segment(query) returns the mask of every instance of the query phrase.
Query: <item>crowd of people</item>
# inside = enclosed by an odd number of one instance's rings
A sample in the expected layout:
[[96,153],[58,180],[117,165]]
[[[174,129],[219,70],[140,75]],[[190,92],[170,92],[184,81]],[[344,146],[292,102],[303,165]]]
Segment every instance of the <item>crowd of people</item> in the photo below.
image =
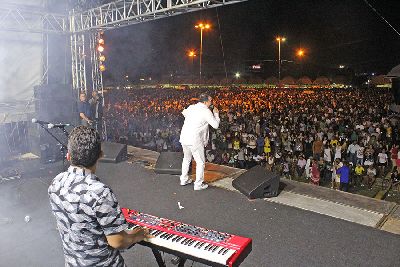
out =
[[[158,151],[182,151],[179,139],[180,132],[183,122],[182,110],[196,101],[196,97],[202,93],[207,93],[213,97],[214,105],[219,108],[221,121],[219,128],[210,132],[210,141],[206,149],[206,158],[208,162],[242,168],[250,168],[258,164],[287,177],[302,177],[315,184],[328,184],[332,187],[347,191],[350,185],[372,187],[377,177],[384,178],[388,173],[396,171],[400,164],[400,156],[398,145],[400,138],[396,116],[390,113],[389,105],[392,101],[391,91],[375,89],[332,89],[328,90],[282,89],[248,89],[230,88],[213,90],[209,89],[193,89],[181,90],[162,88],[164,89],[108,90],[105,95],[104,119],[106,123],[108,139]],[[393,178],[393,183],[398,182],[398,178]]]

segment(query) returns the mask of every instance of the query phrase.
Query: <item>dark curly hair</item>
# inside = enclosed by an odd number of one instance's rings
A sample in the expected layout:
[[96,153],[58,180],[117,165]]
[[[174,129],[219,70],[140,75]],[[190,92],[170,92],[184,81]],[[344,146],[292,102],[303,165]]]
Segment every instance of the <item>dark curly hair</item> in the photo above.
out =
[[89,127],[83,126],[79,126],[74,128],[69,135],[68,142],[68,150],[70,157],[70,161],[72,165],[86,167],[86,168],[94,166],[99,158],[101,154],[101,143],[100,136],[96,130]]

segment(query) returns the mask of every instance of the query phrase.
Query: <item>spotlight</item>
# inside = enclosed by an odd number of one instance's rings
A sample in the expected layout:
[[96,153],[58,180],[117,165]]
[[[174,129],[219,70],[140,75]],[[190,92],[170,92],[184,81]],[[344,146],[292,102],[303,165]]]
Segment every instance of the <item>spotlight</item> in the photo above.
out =
[[98,52],[102,53],[104,50],[104,46],[100,45],[97,47]]
[[106,68],[105,66],[101,64],[99,67],[100,71],[103,72],[107,69]]
[[103,55],[102,54],[99,58],[100,61],[103,62],[106,60],[106,57]]

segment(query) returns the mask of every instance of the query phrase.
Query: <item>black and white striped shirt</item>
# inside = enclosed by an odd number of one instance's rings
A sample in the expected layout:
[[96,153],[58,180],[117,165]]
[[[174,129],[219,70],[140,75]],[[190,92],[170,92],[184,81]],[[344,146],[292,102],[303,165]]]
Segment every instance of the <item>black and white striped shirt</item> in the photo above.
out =
[[66,266],[113,266],[117,267],[124,266],[124,261],[119,251],[108,245],[106,238],[107,235],[118,233],[128,228],[128,225],[122,213],[116,197],[110,188],[99,180],[97,176],[93,174],[89,170],[77,167],[71,166],[67,172],[61,173],[55,177],[48,190],[52,210],[56,218],[57,226],[62,240]]

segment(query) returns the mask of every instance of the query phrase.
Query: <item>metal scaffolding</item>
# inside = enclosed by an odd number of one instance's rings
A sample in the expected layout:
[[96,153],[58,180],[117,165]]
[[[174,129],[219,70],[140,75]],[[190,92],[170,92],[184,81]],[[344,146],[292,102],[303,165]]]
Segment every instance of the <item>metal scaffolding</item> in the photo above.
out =
[[200,10],[210,8],[248,1],[245,0],[153,0],[118,0],[81,12],[70,11],[69,15],[65,15],[49,13],[38,7],[28,6],[2,5],[0,8],[0,31],[7,31],[37,33],[41,33],[43,42],[42,57],[42,83],[48,83],[48,34],[59,33],[71,35],[70,41],[72,64],[72,88],[78,92],[87,92],[85,41],[85,36],[89,32],[91,61],[92,67],[92,90],[102,91],[103,87],[102,73],[99,69],[99,60],[95,45],[96,37],[99,29],[110,29],[122,27],[143,22]]
[[14,6],[10,5],[8,6],[3,4],[0,8],[0,31],[26,32],[33,33],[69,33],[69,21],[67,16],[65,15],[50,13],[47,12],[32,6]]
[[48,84],[48,64],[49,66],[48,57],[48,50],[49,46],[48,39],[48,33],[44,33],[46,32],[42,33],[42,46],[41,65],[41,76],[40,85]]
[[85,35],[82,33],[72,33],[71,36],[71,47],[72,69],[72,87],[76,90],[78,97],[80,92],[87,93],[86,71],[86,67],[85,40]]
[[3,4],[0,8],[0,31],[21,32],[40,34],[42,35],[42,44],[41,67],[41,77],[40,84],[48,84],[48,44],[49,34],[65,34],[69,33],[69,18],[65,15],[45,12],[46,6],[44,8],[39,8],[36,6]]
[[93,32],[91,32],[89,36],[90,37],[90,41],[91,63],[92,85],[92,91],[94,91],[101,92],[103,95],[103,78],[102,73],[100,70],[100,64],[99,53],[97,50],[98,41],[100,38],[100,33],[97,31]]
[[158,19],[181,14],[200,10],[210,8],[247,1],[248,0],[215,0],[211,1],[203,0],[118,0],[89,10],[77,13],[71,13],[70,20],[74,25],[75,32],[81,32],[96,29],[109,29],[121,27],[133,24],[141,23],[145,21]]

